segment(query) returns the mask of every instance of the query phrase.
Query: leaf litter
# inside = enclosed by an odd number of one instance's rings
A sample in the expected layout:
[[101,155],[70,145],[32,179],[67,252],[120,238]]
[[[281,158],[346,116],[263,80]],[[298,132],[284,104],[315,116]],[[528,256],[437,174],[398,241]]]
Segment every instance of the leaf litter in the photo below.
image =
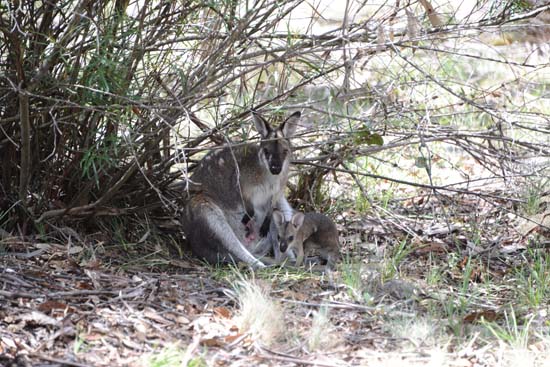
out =
[[[527,256],[537,243],[537,251],[548,252],[544,226],[522,230],[525,219],[512,214],[505,202],[499,206],[482,199],[453,194],[432,205],[424,201],[402,201],[383,216],[367,216],[352,212],[346,214],[346,225],[340,225],[343,260],[334,272],[324,274],[294,268],[270,269],[256,273],[207,266],[193,259],[165,259],[163,266],[119,266],[100,256],[93,261],[79,261],[77,257],[86,251],[86,237],[79,237],[80,252],[69,251],[58,243],[12,237],[3,238],[0,265],[0,365],[27,366],[148,366],[165,354],[178,362],[164,365],[282,365],[354,366],[399,361],[414,365],[498,365],[503,341],[489,337],[484,325],[491,323],[493,329],[502,333],[513,326],[504,323],[511,307],[517,307],[522,315],[515,328],[538,327],[532,335],[544,334],[545,338],[530,337],[530,347],[536,365],[542,366],[549,351],[548,335],[542,331],[548,328],[547,291],[542,295],[540,305],[516,302],[520,290],[512,283],[535,261]],[[264,338],[254,324],[256,312],[271,315],[258,321],[277,325],[274,335]],[[259,287],[249,289],[247,297],[234,289],[239,282]],[[266,307],[258,308],[254,301],[265,296]],[[443,207],[455,209],[452,215],[442,216]],[[407,247],[399,253],[399,246],[404,240]],[[243,310],[250,319],[243,322]],[[535,322],[524,323],[529,317]]]

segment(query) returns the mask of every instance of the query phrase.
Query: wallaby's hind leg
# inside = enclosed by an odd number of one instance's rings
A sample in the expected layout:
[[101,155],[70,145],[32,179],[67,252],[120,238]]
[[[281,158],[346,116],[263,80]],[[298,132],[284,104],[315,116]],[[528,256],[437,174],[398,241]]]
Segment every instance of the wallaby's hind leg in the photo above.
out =
[[188,204],[183,219],[184,229],[194,253],[198,256],[212,263],[227,262],[231,261],[236,262],[244,262],[251,265],[254,269],[264,267],[264,264],[256,258],[248,251],[235,234],[228,222],[221,209],[207,197],[203,196],[194,197]]

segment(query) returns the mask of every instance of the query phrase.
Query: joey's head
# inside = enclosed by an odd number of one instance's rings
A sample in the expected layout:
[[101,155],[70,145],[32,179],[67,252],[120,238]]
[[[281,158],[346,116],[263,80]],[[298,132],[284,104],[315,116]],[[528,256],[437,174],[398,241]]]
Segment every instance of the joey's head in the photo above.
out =
[[259,155],[260,160],[270,172],[271,174],[276,175],[280,174],[284,167],[289,163],[291,155],[291,146],[289,138],[294,135],[301,116],[300,112],[296,112],[287,117],[283,123],[278,127],[274,129],[269,124],[262,116],[253,111],[252,115],[256,129],[261,134],[261,139]]
[[286,221],[283,213],[278,210],[273,210],[273,219],[275,224],[277,228],[278,240],[279,247],[281,252],[286,252],[288,248],[294,248],[297,246],[303,246],[303,244],[298,242],[302,240],[298,234],[298,233],[304,221],[304,214],[300,212],[296,212],[292,217],[290,221]]

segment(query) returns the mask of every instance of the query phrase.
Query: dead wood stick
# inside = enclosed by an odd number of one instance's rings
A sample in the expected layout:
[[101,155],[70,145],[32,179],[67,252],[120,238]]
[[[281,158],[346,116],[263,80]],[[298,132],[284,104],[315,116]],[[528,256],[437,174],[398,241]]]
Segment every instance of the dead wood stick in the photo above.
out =
[[40,249],[30,252],[26,253],[20,252],[7,252],[3,254],[0,254],[0,257],[5,256],[13,256],[15,257],[28,259],[30,258],[39,256],[46,252],[47,248],[40,248]]
[[94,204],[88,204],[82,206],[64,209],[57,209],[44,212],[37,220],[36,222],[39,223],[46,219],[58,216],[73,214],[78,214],[87,213],[93,210],[95,206]]
[[312,307],[324,307],[338,309],[351,310],[355,309],[367,312],[380,312],[384,310],[379,307],[375,307],[365,306],[355,304],[341,303],[335,303],[334,301],[329,303],[320,303],[301,301],[283,298],[277,299],[282,302],[288,303],[292,303]]
[[63,298],[78,297],[94,295],[116,295],[120,292],[114,291],[88,290],[73,291],[69,291],[55,292],[46,294],[42,293],[15,292],[14,292],[0,290],[0,296],[3,296],[7,298]]
[[92,365],[76,362],[71,361],[69,360],[52,357],[46,355],[41,353],[29,352],[29,356],[35,357],[40,359],[66,366],[83,367],[92,367]]
[[342,365],[326,363],[315,361],[311,361],[293,357],[284,357],[276,355],[275,355],[260,354],[256,356],[258,357],[269,360],[275,360],[294,363],[301,365],[301,364],[308,365],[324,367],[342,367]]
[[111,291],[105,290],[90,290],[68,291],[54,292],[45,294],[45,293],[12,292],[8,291],[0,290],[0,296],[8,298],[51,298],[63,298],[82,297],[96,295],[106,295],[117,296],[120,298],[127,298],[128,296],[132,296],[132,291],[137,290],[133,288],[128,290],[128,294],[124,295],[120,294],[122,290]]
[[324,362],[312,361],[303,359],[290,355],[284,354],[286,355],[281,355],[281,354],[270,350],[266,348],[256,344],[255,347],[262,353],[256,356],[264,359],[268,359],[281,361],[294,363],[298,364],[311,365],[325,367],[342,367],[344,364],[333,364]]
[[41,294],[22,292],[12,292],[8,291],[0,290],[0,296],[2,296],[8,298],[38,298],[43,297],[45,296]]
[[26,206],[27,200],[27,191],[31,169],[31,126],[29,114],[29,96],[23,92],[19,91],[19,108],[21,135],[21,156],[20,167],[19,198],[25,207]]

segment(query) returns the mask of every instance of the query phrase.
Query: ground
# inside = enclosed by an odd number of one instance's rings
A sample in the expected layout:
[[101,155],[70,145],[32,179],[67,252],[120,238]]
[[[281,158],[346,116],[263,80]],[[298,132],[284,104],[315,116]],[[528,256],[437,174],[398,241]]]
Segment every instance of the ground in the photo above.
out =
[[[241,366],[262,365],[269,366],[442,365],[457,366],[514,365],[520,360],[523,365],[550,366],[550,337],[549,328],[550,270],[548,232],[541,226],[521,227],[525,220],[515,215],[512,203],[497,205],[499,193],[492,194],[491,200],[458,194],[438,198],[418,195],[392,209],[392,215],[382,216],[348,211],[340,225],[343,259],[334,272],[313,273],[305,269],[273,268],[254,273],[244,269],[208,266],[184,254],[182,259],[152,252],[141,258],[99,241],[77,236],[70,229],[65,243],[35,238],[3,237],[0,261],[0,365],[11,366]],[[451,221],[438,223],[429,213],[452,209]],[[474,210],[479,214],[474,222],[469,214]]]

